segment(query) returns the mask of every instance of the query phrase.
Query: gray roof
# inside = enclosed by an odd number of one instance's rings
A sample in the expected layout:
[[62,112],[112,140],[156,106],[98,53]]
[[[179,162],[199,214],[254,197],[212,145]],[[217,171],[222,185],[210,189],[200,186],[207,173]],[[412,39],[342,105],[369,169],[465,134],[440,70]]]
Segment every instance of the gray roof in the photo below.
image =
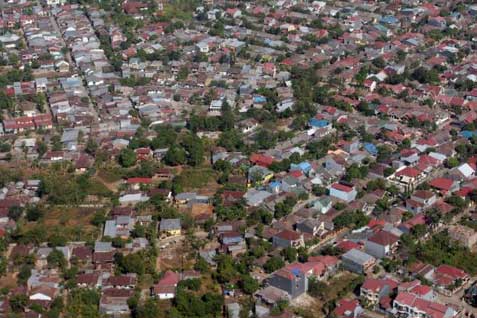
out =
[[97,241],[95,242],[94,251],[97,252],[108,252],[112,250],[112,243],[110,242],[105,242]]
[[362,265],[369,262],[375,260],[373,259],[375,258],[368,254],[356,249],[353,249],[343,254],[342,258],[345,259],[351,260],[355,263]]
[[162,219],[160,223],[160,231],[176,230],[181,229],[181,223],[180,219],[176,218],[178,219]]

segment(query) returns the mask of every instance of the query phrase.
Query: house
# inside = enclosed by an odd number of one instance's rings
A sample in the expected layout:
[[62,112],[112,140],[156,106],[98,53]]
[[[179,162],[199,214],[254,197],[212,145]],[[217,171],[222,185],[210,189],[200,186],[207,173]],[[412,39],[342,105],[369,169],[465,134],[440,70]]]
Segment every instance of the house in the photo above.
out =
[[250,187],[255,184],[257,185],[261,185],[265,184],[270,181],[273,177],[274,175],[272,171],[262,166],[257,165],[249,168],[247,177],[248,181],[248,186]]
[[331,185],[330,190],[330,196],[344,201],[350,203],[348,202],[354,201],[357,195],[357,191],[354,186],[350,186],[339,183],[335,183]]
[[294,269],[282,268],[275,272],[271,276],[267,281],[268,285],[275,287],[288,293],[289,297],[293,299],[305,293],[306,291],[306,282],[305,273],[298,269]]
[[100,313],[106,315],[110,316],[129,315],[130,311],[128,304],[128,299],[134,295],[134,290],[130,289],[107,288],[102,290],[102,295],[100,300],[99,309]]
[[342,261],[343,267],[347,270],[360,274],[365,273],[372,269],[376,263],[376,259],[372,256],[357,249],[353,249],[342,255]]
[[298,232],[288,230],[284,230],[280,232],[273,236],[272,240],[274,248],[275,247],[281,247],[285,248],[290,247],[295,247],[295,248],[299,247],[304,246],[304,239],[303,234],[298,233]]
[[420,213],[429,208],[436,203],[437,198],[434,192],[426,190],[417,190],[412,194],[410,199],[406,200],[406,208],[415,214]]
[[35,301],[44,302],[49,302],[53,301],[55,297],[59,294],[59,288],[57,288],[45,285],[41,285],[34,288],[30,291],[29,300],[35,302]]
[[436,287],[438,291],[446,295],[451,295],[463,288],[469,280],[471,276],[464,271],[458,268],[448,265],[443,264],[436,268],[433,273],[432,280]]
[[172,271],[166,271],[163,276],[158,283],[153,286],[152,290],[152,294],[160,299],[170,299],[175,298],[176,290],[178,284],[180,280],[180,274]]
[[273,157],[261,154],[257,154],[255,153],[251,155],[249,159],[252,164],[261,166],[267,168],[273,163],[274,159]]
[[407,292],[411,294],[413,294],[419,297],[420,298],[425,299],[431,301],[435,300],[436,296],[432,288],[432,287],[426,285],[422,285],[420,280],[416,279],[416,280],[401,283],[398,287],[398,292]]
[[332,207],[332,202],[330,198],[326,196],[316,200],[312,203],[312,209],[316,210],[321,213],[324,214],[326,214]]
[[178,219],[162,219],[160,223],[160,232],[164,232],[171,236],[176,236],[181,234],[181,220],[177,218]]
[[119,216],[112,220],[106,220],[104,228],[104,236],[107,236],[111,238],[120,237],[125,238],[129,238],[130,232],[134,229],[135,219],[128,216]]
[[368,239],[365,244],[365,252],[379,259],[389,256],[397,249],[398,245],[399,237],[386,231],[381,230],[369,238]]
[[358,318],[364,313],[364,309],[360,306],[359,301],[356,299],[340,299],[336,305],[336,307],[333,312],[335,317],[338,318]]
[[324,230],[324,222],[321,221],[317,219],[309,218],[299,222],[296,226],[296,230],[302,233],[307,233],[313,236],[318,236],[319,232]]
[[402,315],[408,317],[429,317],[450,318],[454,317],[458,314],[454,309],[449,306],[443,305],[439,303],[423,299],[415,295],[405,292],[400,292],[396,297],[393,302],[393,308],[398,315]]
[[102,286],[104,288],[119,288],[132,289],[136,286],[137,280],[137,275],[134,273],[130,273],[125,275],[111,276],[107,278],[107,279],[103,281]]
[[360,288],[360,297],[370,304],[374,305],[378,304],[383,297],[388,296],[393,293],[393,292],[398,286],[398,282],[388,278],[384,279],[367,278],[364,282]]
[[100,288],[101,286],[101,276],[98,274],[100,273],[96,273],[92,272],[94,273],[85,273],[79,274],[77,275],[75,280],[78,288]]
[[429,184],[431,187],[435,189],[441,193],[441,195],[446,195],[452,192],[459,190],[459,184],[458,182],[451,179],[446,178],[442,177],[438,177],[430,181]]
[[392,182],[402,190],[406,191],[415,187],[425,178],[423,172],[413,167],[404,166],[399,168],[396,172],[388,177],[388,180]]

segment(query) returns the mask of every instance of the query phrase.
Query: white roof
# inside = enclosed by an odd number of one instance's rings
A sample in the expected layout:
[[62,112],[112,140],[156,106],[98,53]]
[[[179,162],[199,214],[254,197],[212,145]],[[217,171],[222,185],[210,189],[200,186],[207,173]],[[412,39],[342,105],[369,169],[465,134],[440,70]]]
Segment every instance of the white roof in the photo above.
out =
[[467,178],[471,176],[475,173],[475,171],[469,164],[465,163],[463,164],[457,168],[462,175]]

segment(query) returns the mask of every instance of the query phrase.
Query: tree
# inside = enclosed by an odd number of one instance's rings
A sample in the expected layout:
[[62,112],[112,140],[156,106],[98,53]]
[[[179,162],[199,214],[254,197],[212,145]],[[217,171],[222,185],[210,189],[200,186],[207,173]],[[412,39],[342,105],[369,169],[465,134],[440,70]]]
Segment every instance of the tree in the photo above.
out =
[[248,275],[243,275],[242,278],[240,282],[240,286],[245,293],[251,295],[257,291],[260,286],[257,280],[256,280],[249,275],[247,274]]
[[136,155],[134,151],[132,149],[128,148],[123,148],[125,149],[121,150],[119,157],[119,163],[124,167],[129,167],[133,166],[136,162]]
[[271,273],[281,268],[286,264],[284,262],[280,257],[274,256],[270,258],[269,258],[263,267],[266,273]]
[[85,150],[88,154],[93,155],[95,154],[98,148],[98,145],[94,139],[90,138],[89,138],[86,144]]
[[237,273],[234,266],[234,261],[230,255],[221,255],[218,257],[217,264],[217,273],[216,271],[218,281],[221,283],[227,283],[229,282],[236,277]]
[[187,134],[183,139],[181,143],[186,151],[187,153],[187,161],[189,165],[194,166],[200,165],[203,161],[204,157],[204,148],[202,140],[197,135],[193,134]]
[[177,81],[181,81],[186,80],[189,74],[189,70],[187,66],[182,66],[177,74]]
[[13,220],[16,221],[22,216],[23,212],[24,209],[22,207],[18,206],[11,206],[8,211],[8,217]]
[[10,307],[13,312],[23,312],[26,307],[28,303],[28,297],[24,294],[16,294],[18,295],[13,295],[9,300]]
[[47,257],[48,265],[49,267],[54,268],[58,268],[62,269],[66,267],[67,263],[66,259],[64,255],[60,250],[54,249],[49,253]]
[[177,165],[181,165],[185,163],[186,161],[186,152],[181,146],[177,145],[172,145],[168,150],[165,155],[164,158],[164,162],[169,165],[173,166]]
[[164,314],[161,309],[157,300],[153,299],[154,298],[150,298],[142,305],[136,306],[136,307],[132,309],[131,316],[134,318],[159,318],[164,317]]
[[284,256],[285,260],[291,263],[295,261],[296,261],[297,257],[297,253],[298,254],[296,249],[292,247],[287,247],[287,248],[282,250],[282,255]]
[[37,205],[31,205],[27,207],[26,212],[26,219],[30,222],[38,221],[39,219],[43,217],[44,213],[44,211]]
[[312,296],[318,298],[323,298],[326,294],[329,288],[327,284],[323,282],[316,279],[315,277],[311,277],[309,280],[308,289],[308,293]]

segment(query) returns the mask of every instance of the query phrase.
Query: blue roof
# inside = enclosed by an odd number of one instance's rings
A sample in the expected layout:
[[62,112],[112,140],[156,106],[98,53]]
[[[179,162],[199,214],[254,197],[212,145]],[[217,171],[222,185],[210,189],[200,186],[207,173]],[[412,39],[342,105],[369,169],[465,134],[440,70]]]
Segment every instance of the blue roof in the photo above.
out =
[[269,183],[269,185],[271,188],[278,187],[282,184],[281,183],[280,181],[273,181]]
[[386,16],[382,18],[381,18],[380,22],[382,23],[389,24],[397,24],[399,21],[396,17],[392,16]]
[[477,136],[477,131],[462,130],[460,134],[464,137],[468,139],[473,138],[471,137]]
[[266,97],[259,95],[253,97],[253,101],[256,103],[265,103],[267,101]]
[[377,155],[377,148],[374,144],[370,143],[364,143],[364,147],[366,151],[373,155]]
[[329,125],[329,122],[326,120],[319,120],[315,118],[313,118],[309,120],[309,125],[313,127],[316,127],[321,128]]
[[306,162],[302,162],[297,165],[299,166],[301,170],[305,171],[311,169],[311,164],[305,161]]
[[292,271],[291,272],[296,276],[298,276],[301,272],[298,268],[294,268],[290,270]]

